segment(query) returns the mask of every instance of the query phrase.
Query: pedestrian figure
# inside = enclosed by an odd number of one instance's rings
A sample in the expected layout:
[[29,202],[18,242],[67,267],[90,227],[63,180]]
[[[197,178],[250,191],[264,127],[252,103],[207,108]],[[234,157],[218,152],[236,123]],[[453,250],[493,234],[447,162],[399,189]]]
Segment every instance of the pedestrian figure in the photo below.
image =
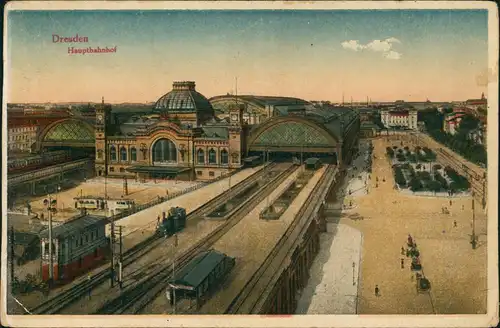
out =
[[449,201],[450,206],[452,206],[452,200]]
[[457,228],[457,222],[455,219],[453,223],[455,228],[456,226]]
[[379,294],[379,288],[377,284],[375,287],[375,296],[377,296],[378,298]]
[[462,205],[462,210],[464,210],[464,205]]
[[404,258],[401,258],[401,269],[404,269]]
[[405,251],[404,247],[401,247],[401,255],[405,255]]

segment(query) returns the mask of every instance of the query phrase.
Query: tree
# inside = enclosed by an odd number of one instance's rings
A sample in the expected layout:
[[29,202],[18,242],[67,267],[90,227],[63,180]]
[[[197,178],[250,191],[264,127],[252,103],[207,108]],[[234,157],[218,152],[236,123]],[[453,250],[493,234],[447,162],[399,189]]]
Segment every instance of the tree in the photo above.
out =
[[416,177],[412,179],[411,178],[410,185],[410,190],[414,191],[413,192],[421,190],[423,187],[422,182]]
[[448,189],[448,183],[444,177],[437,171],[436,171],[434,175],[434,180],[440,183],[440,184],[444,190]]
[[426,185],[429,190],[435,192],[439,192],[441,189],[441,183],[437,181],[433,180],[430,180]]
[[417,170],[419,170],[423,167],[422,166],[421,164],[417,164],[416,167]]
[[407,183],[403,173],[400,167],[398,166],[397,166],[394,171],[395,173],[395,182],[401,187],[407,186],[406,185]]
[[428,182],[426,181],[431,181],[431,177],[429,172],[425,171],[422,171],[421,173],[420,171],[418,175],[420,179],[423,179],[421,180]]

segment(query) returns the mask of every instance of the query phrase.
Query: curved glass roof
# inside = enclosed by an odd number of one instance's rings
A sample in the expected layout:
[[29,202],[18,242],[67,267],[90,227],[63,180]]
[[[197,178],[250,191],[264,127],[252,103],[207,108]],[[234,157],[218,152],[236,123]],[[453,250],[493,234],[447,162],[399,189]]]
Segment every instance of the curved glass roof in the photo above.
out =
[[94,131],[90,130],[84,123],[76,121],[65,121],[56,125],[50,129],[44,137],[44,141],[75,141],[84,142],[88,141],[91,142],[95,141]]
[[187,112],[210,111],[214,111],[208,99],[196,91],[194,82],[174,82],[173,90],[159,98],[154,107],[154,109],[158,111],[177,112]]
[[301,145],[305,147],[318,146],[328,147],[332,146],[331,142],[328,139],[321,131],[314,127],[300,122],[282,122],[268,129],[258,136],[252,145],[259,146],[296,146]]

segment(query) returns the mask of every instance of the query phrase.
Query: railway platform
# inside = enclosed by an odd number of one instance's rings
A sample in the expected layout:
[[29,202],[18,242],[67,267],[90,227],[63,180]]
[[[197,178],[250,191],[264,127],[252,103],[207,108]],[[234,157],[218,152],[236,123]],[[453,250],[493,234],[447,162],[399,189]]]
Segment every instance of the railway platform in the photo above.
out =
[[[321,179],[325,172],[326,166],[316,172],[304,188],[297,196],[288,208],[278,220],[267,221],[259,219],[259,214],[262,209],[266,207],[267,201],[261,203],[227,234],[214,245],[214,248],[231,256],[236,258],[236,264],[231,273],[215,295],[203,305],[199,311],[202,314],[220,314],[224,313],[231,303],[238,295],[257,270],[263,263],[285,233],[311,192]],[[286,186],[286,182],[271,194],[271,198],[278,197]],[[296,177],[292,176],[288,179],[293,179]]]

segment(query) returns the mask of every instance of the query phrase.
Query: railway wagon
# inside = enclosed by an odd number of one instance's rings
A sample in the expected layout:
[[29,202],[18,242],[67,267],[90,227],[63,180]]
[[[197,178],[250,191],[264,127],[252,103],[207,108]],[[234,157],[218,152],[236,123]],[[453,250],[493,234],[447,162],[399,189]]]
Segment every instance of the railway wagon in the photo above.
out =
[[263,163],[262,162],[261,156],[252,156],[245,158],[243,161],[245,166],[250,167],[254,167],[259,165]]
[[164,236],[170,236],[177,232],[178,232],[184,229],[186,225],[186,209],[179,207],[172,207],[168,212],[168,216],[163,211],[163,217],[160,223],[160,217],[158,217],[157,233]]
[[[53,268],[53,276],[54,282],[63,284],[98,266],[104,261],[109,250],[109,240],[105,232],[105,226],[110,222],[105,216],[89,215],[79,215],[70,219],[66,222],[53,228],[52,234]],[[42,267],[42,280],[48,282],[50,269],[49,241],[48,228],[40,232]]]
[[17,173],[24,172],[30,170],[36,170],[48,165],[54,165],[63,162],[71,158],[70,157],[69,152],[62,150],[58,151],[54,151],[46,152],[42,154],[36,154],[29,156],[20,158],[16,158],[8,159],[8,173]]
[[171,305],[183,299],[195,299],[197,309],[210,298],[226,278],[235,265],[236,259],[225,254],[212,249],[197,255],[188,263],[177,272],[168,283],[169,284],[166,293],[167,298]]
[[307,170],[316,170],[321,167],[321,162],[319,158],[308,158],[305,162],[305,166]]

